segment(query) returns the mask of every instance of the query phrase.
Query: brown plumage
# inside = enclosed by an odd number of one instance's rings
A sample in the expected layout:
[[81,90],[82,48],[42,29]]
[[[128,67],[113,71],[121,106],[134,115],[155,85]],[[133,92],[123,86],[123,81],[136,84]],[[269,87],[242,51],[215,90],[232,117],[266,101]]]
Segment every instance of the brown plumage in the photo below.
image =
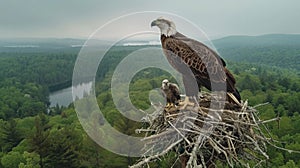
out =
[[171,83],[166,79],[162,81],[162,84],[161,89],[163,92],[164,97],[166,98],[167,104],[168,105],[178,105],[180,98],[180,94],[178,86],[174,83]]
[[198,94],[198,90],[190,81],[193,79],[195,79],[199,87],[203,86],[212,91],[212,85],[214,91],[225,91],[232,93],[240,102],[241,98],[238,91],[235,87],[236,82],[234,77],[226,67],[225,68],[226,64],[222,58],[214,51],[207,46],[200,42],[189,38],[180,33],[176,31],[175,24],[170,21],[165,19],[159,18],[151,23],[152,26],[158,26],[161,31],[161,41],[162,47],[167,58],[170,64],[178,71],[183,74],[183,80],[187,96],[194,96]]

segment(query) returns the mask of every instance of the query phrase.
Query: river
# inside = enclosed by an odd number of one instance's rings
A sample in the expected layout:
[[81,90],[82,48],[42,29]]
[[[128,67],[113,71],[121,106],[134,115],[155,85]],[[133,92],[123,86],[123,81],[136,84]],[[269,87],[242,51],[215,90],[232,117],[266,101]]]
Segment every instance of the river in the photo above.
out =
[[[50,93],[49,97],[50,103],[50,107],[53,107],[57,105],[66,107],[71,103],[73,102],[72,91],[72,87],[74,86],[69,86],[71,87],[66,88],[56,91]],[[78,98],[82,98],[85,93],[89,93],[91,90],[92,86],[92,82],[87,82],[89,83],[83,83],[75,86],[75,91],[76,89],[77,93],[76,95],[79,95]]]

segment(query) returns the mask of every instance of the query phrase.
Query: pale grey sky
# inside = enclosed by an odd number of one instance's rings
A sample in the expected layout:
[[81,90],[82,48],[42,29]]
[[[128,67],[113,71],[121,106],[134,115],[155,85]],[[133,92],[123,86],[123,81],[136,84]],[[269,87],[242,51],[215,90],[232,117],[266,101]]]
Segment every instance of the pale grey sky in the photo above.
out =
[[[109,0],[105,1],[101,0],[26,0],[0,0],[0,38],[33,37],[86,38],[99,27],[112,19],[122,15],[134,12],[149,11],[160,11],[173,13],[188,19],[194,23],[212,38],[219,36],[236,35],[257,35],[275,33],[296,34],[300,34],[300,0]],[[118,31],[122,31],[121,27]]]

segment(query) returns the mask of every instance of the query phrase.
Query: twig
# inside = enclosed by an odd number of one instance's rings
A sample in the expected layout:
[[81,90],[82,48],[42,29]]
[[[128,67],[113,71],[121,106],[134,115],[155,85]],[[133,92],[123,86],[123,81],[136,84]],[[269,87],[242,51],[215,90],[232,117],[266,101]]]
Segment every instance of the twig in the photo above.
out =
[[175,131],[177,131],[180,136],[190,145],[191,144],[189,140],[175,127],[169,120],[168,122],[171,126],[172,127],[173,127]]
[[170,146],[160,153],[152,156],[150,156],[144,159],[136,164],[132,166],[129,166],[129,168],[138,168],[147,163],[148,163],[154,159],[156,159],[164,155],[170,151],[173,147],[180,143],[183,139],[179,139],[179,140],[172,144]]
[[[300,151],[296,151],[276,146],[275,141],[265,124],[271,122],[280,120],[279,117],[262,121],[258,116],[258,112],[255,108],[268,104],[268,103],[259,104],[253,107],[249,106],[247,100],[238,107],[232,105],[228,102],[219,102],[225,104],[226,109],[210,108],[211,100],[218,101],[218,97],[208,93],[204,93],[202,98],[197,103],[201,106],[188,106],[184,109],[178,109],[181,107],[163,108],[159,106],[154,107],[156,111],[151,114],[146,114],[151,125],[146,129],[137,129],[137,133],[146,132],[146,136],[142,140],[146,142],[144,147],[145,155],[143,159],[131,167],[134,168],[149,165],[148,163],[156,159],[160,159],[173,149],[175,150],[180,147],[183,151],[177,153],[177,158],[172,167],[176,164],[180,155],[187,155],[187,160],[186,165],[188,168],[197,167],[208,167],[216,165],[217,160],[231,167],[235,165],[243,167],[249,167],[248,161],[252,160],[258,163],[256,166],[260,165],[269,158],[266,152],[266,143],[278,149],[293,153],[300,153]],[[162,151],[158,151],[162,145],[166,148]],[[146,157],[146,153],[151,155]],[[148,136],[148,133],[153,135]]]
[[267,120],[261,121],[257,124],[263,124],[275,121],[280,121],[281,118],[279,117],[271,119]]

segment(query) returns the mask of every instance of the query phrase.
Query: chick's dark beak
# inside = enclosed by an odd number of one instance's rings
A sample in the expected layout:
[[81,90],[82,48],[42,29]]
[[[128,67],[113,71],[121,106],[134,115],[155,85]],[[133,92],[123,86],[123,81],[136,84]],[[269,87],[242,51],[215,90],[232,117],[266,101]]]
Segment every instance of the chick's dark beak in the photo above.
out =
[[155,20],[151,22],[151,27],[156,26],[157,26],[157,21]]

